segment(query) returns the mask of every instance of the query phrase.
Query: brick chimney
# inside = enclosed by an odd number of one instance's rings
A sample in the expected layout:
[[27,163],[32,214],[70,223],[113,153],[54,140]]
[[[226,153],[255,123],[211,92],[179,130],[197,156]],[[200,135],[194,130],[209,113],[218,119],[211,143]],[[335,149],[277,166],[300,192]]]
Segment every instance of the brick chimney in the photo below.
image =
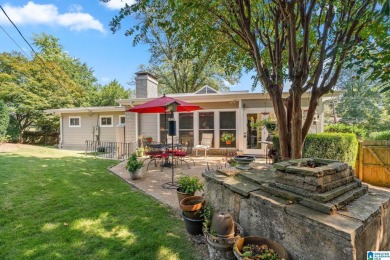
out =
[[137,75],[135,79],[136,81],[136,98],[154,98],[158,97],[158,92],[157,88],[158,84],[156,77],[147,72],[143,71],[140,71],[135,73]]

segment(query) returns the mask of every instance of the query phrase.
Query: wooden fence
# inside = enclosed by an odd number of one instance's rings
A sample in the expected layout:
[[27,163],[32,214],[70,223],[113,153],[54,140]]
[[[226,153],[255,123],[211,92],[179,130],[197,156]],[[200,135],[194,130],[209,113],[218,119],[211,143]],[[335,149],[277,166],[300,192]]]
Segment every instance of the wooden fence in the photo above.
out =
[[370,184],[380,186],[386,187],[390,187],[390,140],[385,141],[368,141],[360,142],[359,145],[358,156],[355,167],[355,175],[361,180]]

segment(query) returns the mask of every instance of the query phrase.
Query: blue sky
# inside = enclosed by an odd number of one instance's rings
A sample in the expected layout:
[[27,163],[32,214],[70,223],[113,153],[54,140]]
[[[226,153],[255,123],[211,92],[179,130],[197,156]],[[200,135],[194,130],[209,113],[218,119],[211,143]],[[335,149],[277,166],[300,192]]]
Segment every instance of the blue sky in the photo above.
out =
[[[126,83],[132,81],[139,65],[148,63],[150,56],[147,45],[138,45],[133,47],[131,38],[124,36],[125,29],[136,22],[133,18],[127,18],[120,31],[113,35],[108,26],[109,22],[118,12],[120,8],[126,2],[131,4],[134,0],[112,0],[108,3],[104,4],[97,0],[81,0],[77,1],[67,0],[55,0],[47,1],[39,0],[29,1],[19,0],[17,1],[2,1],[1,5],[28,41],[32,43],[31,39],[34,34],[46,33],[56,36],[70,56],[78,58],[92,68],[99,83],[104,84],[116,79],[126,88],[133,88]],[[31,50],[8,20],[0,9],[0,25],[22,48],[26,52],[30,54]],[[0,52],[21,51],[18,47],[0,27]],[[239,84],[230,87],[231,90],[251,90],[251,80],[249,75],[244,75]]]

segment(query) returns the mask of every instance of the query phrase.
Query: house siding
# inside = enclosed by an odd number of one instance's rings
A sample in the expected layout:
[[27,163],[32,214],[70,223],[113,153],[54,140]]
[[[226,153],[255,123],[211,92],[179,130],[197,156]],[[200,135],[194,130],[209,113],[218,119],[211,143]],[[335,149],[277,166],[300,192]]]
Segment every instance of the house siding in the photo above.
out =
[[[83,113],[65,114],[62,115],[62,138],[63,142],[62,142],[61,146],[83,146],[86,140],[96,140],[96,136],[94,137],[93,131],[93,127],[99,126],[99,120],[100,116],[113,116],[113,127],[99,127],[100,141],[115,142],[116,140],[116,128],[119,123],[119,115],[124,115],[124,112],[105,112],[103,113],[95,113],[91,115],[87,113]],[[80,127],[69,127],[69,117],[80,117],[81,125]]]

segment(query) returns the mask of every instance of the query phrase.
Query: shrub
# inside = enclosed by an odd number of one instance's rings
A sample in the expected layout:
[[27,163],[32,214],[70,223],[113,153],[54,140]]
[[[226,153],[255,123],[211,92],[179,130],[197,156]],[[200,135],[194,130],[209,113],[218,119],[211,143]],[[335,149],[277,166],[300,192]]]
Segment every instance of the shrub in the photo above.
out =
[[178,181],[178,190],[181,192],[189,194],[195,193],[198,190],[203,192],[204,184],[200,182],[199,178],[196,175],[195,177],[183,176]]
[[356,126],[347,125],[342,123],[339,123],[335,124],[325,125],[325,132],[328,133],[354,133],[358,139],[363,139],[366,135],[366,134],[365,130],[360,128]]
[[137,170],[142,168],[143,166],[143,165],[142,161],[138,161],[136,153],[132,153],[132,154],[128,159],[126,166],[126,168],[129,172],[133,172]]
[[371,140],[390,140],[390,130],[387,131],[375,132],[370,133],[368,138],[366,139]]
[[[320,134],[311,134],[307,135],[304,145],[302,157],[305,158],[320,158],[337,160],[342,161],[350,165],[354,166],[355,164],[358,148],[358,143],[355,134],[347,133],[324,133]],[[278,136],[274,136],[273,139],[274,146],[277,151],[281,150],[280,149],[279,140]],[[274,162],[280,160],[279,155]]]

